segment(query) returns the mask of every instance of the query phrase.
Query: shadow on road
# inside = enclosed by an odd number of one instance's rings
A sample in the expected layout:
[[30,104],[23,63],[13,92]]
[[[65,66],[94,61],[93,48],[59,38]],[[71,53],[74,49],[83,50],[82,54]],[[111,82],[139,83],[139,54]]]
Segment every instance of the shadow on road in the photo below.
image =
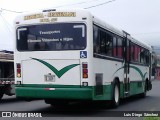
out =
[[6,104],[10,103],[24,101],[15,97],[10,97],[12,98],[6,97],[8,98],[3,98],[0,100],[0,104]]
[[[80,103],[76,102],[78,103],[72,103],[67,106],[63,107],[57,108],[53,106],[48,106],[42,109],[36,109],[30,112],[39,112],[43,114],[43,116],[50,117],[48,116],[55,117],[73,117],[91,117],[105,117],[122,116],[123,118],[123,111],[115,108],[113,108],[109,105],[104,106],[97,103],[92,102]],[[122,100],[120,104],[119,108],[122,106],[126,106],[128,104],[132,104],[142,100],[148,99],[152,99],[152,96],[147,96],[145,99],[141,98],[137,97],[139,96],[136,96],[132,97]]]
[[128,98],[126,98],[122,100],[121,101],[120,107],[121,106],[134,103],[139,102],[146,99],[148,99],[152,96],[146,96],[145,98],[139,97],[137,94],[136,96],[132,96]]
[[107,112],[102,109],[97,108],[99,109],[97,109],[93,107],[88,105],[87,106],[85,105],[81,105],[77,104],[75,105],[70,105],[66,107],[60,108],[56,108],[51,106],[49,107],[44,108],[40,110],[34,110],[34,111],[42,113],[43,116],[48,117],[77,117],[81,116],[82,117],[97,116],[103,116],[105,111],[105,115],[106,113]]

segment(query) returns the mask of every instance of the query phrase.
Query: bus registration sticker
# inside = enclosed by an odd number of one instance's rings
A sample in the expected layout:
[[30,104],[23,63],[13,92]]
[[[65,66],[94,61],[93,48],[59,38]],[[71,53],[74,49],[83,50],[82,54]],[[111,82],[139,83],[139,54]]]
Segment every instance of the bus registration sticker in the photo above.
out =
[[46,75],[44,75],[44,80],[47,82],[55,82],[55,75],[51,75],[51,73],[50,73]]

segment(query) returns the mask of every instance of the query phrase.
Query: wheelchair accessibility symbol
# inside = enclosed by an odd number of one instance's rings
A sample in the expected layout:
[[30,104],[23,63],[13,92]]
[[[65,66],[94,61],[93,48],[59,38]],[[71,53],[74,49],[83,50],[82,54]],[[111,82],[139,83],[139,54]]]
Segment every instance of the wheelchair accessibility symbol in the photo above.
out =
[[87,58],[87,51],[80,51],[80,58]]

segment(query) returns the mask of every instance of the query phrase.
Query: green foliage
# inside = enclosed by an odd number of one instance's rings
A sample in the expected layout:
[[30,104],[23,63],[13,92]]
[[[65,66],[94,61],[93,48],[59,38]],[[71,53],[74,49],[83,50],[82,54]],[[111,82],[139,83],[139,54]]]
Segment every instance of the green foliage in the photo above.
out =
[[160,117],[144,117],[144,120],[160,120]]

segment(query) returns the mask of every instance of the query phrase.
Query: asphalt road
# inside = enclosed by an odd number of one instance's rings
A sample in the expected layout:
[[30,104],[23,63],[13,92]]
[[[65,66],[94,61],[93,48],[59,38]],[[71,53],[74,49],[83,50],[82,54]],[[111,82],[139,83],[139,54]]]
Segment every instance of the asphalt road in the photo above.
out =
[[[117,120],[122,119],[122,120],[126,119],[126,120],[130,118],[131,119],[141,119],[143,118],[135,117],[121,117],[123,118],[117,117],[109,117],[111,114],[111,116],[115,116],[116,114],[114,113],[120,114],[125,113],[122,111],[127,111],[125,112],[126,114],[128,110],[129,112],[148,111],[160,111],[160,81],[156,80],[155,79],[152,83],[153,87],[151,91],[148,92],[146,98],[133,97],[128,99],[122,100],[119,107],[115,109],[109,107],[105,108],[97,106],[97,104],[93,103],[92,104],[86,103],[73,103],[68,106],[64,108],[55,109],[55,108],[47,104],[42,100],[40,100],[28,102],[21,100],[15,98],[17,97],[13,96],[4,96],[0,102],[0,111],[14,111],[23,112],[27,111],[33,113],[37,112],[42,113],[43,118],[37,118],[39,119],[43,119],[44,116],[48,116],[47,120],[48,119],[52,119],[54,116],[54,119],[62,119],[60,120],[67,119],[71,120],[73,119],[75,120],[75,116],[77,120],[78,119],[85,118],[88,120],[92,119],[93,120],[93,118],[97,120],[98,119],[112,119]],[[3,118],[6,119],[8,118]]]

